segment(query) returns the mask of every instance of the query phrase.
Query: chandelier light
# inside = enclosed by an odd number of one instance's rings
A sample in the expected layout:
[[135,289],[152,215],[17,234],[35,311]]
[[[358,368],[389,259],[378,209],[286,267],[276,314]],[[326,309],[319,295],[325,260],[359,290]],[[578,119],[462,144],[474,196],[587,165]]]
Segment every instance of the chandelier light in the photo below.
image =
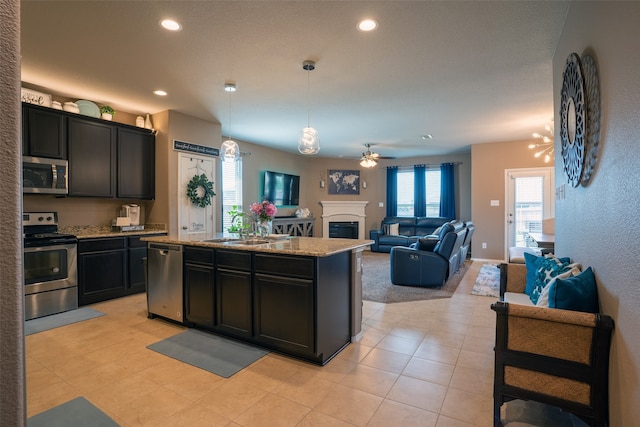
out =
[[308,97],[307,101],[308,117],[308,122],[307,127],[303,128],[298,141],[298,149],[300,153],[307,155],[317,154],[320,150],[318,130],[310,126],[310,72],[315,69],[315,62],[310,60],[303,61],[303,69],[307,71],[308,79]]
[[373,152],[370,150],[371,144],[364,144],[367,149],[363,154],[362,159],[361,157],[360,165],[365,168],[371,168],[377,165],[378,161],[379,155],[378,153]]
[[529,144],[528,148],[536,150],[533,157],[538,158],[544,155],[544,162],[549,163],[553,159],[554,155],[554,148],[553,129],[552,125],[545,125],[546,134],[533,133],[532,136],[539,141]]
[[236,92],[236,85],[232,83],[225,83],[225,91],[229,93],[229,99],[228,108],[229,112],[228,117],[227,140],[224,141],[221,146],[221,159],[224,161],[238,161],[240,158],[240,151],[239,147],[237,143],[231,139],[231,93]]

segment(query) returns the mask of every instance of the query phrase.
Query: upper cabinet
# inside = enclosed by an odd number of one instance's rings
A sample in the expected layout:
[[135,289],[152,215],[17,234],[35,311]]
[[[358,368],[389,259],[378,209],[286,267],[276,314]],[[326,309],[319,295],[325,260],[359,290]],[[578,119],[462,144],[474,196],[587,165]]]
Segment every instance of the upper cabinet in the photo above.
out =
[[58,159],[67,159],[66,128],[66,118],[58,112],[54,110],[41,108],[35,108],[24,104],[22,117],[23,127],[23,155],[27,156],[53,158]]
[[155,138],[153,134],[135,129],[118,128],[117,145],[117,197],[122,198],[149,199],[154,199],[155,195]]
[[23,155],[53,158],[68,159],[69,163],[69,196],[116,198],[145,200],[155,198],[155,136],[150,130],[76,114],[23,103]]

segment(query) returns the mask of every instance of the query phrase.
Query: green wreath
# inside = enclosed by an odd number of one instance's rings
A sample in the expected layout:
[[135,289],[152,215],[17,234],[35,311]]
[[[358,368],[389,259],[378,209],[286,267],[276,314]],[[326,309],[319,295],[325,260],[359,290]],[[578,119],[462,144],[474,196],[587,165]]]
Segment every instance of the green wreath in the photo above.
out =
[[[206,206],[211,205],[211,198],[215,195],[212,182],[208,180],[207,176],[203,173],[200,176],[196,175],[191,179],[187,185],[187,196],[193,204],[201,208],[205,208]],[[202,193],[198,190],[202,187]]]

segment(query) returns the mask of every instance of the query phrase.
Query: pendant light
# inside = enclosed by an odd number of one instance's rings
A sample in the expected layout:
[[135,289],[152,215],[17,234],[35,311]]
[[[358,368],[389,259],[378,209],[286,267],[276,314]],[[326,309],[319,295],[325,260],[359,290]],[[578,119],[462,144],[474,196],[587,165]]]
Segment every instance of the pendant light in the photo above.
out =
[[228,113],[228,119],[229,121],[227,131],[227,137],[228,139],[223,142],[221,146],[221,159],[224,161],[238,161],[240,158],[240,151],[239,147],[237,143],[231,139],[231,94],[237,90],[235,83],[225,83],[224,90],[229,93]]
[[307,71],[308,79],[308,97],[307,101],[308,117],[308,123],[307,127],[303,128],[298,141],[298,149],[300,153],[307,155],[317,154],[320,150],[319,141],[319,136],[318,131],[310,126],[310,72],[315,69],[315,62],[310,60],[303,61],[303,69]]

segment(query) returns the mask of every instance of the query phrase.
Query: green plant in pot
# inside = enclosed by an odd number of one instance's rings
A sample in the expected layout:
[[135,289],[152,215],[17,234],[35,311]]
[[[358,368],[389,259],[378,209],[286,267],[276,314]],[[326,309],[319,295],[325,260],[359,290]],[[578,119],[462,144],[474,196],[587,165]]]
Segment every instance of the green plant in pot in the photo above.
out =
[[112,120],[113,116],[115,116],[116,112],[115,111],[112,107],[108,105],[103,105],[105,106],[100,107],[101,118],[107,120]]
[[227,231],[231,233],[242,233],[250,228],[250,224],[244,222],[245,213],[238,210],[238,205],[233,205],[231,210],[227,212],[231,217],[231,226],[227,227]]

